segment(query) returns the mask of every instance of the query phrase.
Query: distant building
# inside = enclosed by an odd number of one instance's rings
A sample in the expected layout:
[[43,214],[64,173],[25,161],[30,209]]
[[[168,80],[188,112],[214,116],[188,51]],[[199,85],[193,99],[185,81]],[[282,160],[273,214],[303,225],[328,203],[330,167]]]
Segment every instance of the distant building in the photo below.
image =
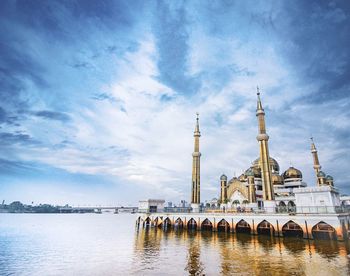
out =
[[150,213],[157,212],[161,212],[164,210],[164,206],[165,200],[155,199],[149,199],[147,200],[139,201],[139,205],[138,210],[140,212]]

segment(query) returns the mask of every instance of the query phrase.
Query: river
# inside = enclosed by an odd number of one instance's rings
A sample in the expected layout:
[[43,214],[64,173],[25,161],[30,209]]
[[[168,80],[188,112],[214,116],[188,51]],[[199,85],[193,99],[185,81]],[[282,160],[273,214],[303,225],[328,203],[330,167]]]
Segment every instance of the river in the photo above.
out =
[[348,246],[344,242],[330,241],[314,241],[292,238],[280,238],[239,234],[215,233],[208,232],[164,231],[157,229],[144,230],[135,228],[136,215],[126,214],[0,214],[0,275],[190,275],[349,275],[350,271]]

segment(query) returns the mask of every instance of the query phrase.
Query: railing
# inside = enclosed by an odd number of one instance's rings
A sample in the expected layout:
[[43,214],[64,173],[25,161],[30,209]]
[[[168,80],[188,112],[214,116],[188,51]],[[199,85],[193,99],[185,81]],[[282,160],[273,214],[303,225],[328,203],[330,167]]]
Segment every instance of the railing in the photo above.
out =
[[[247,213],[254,214],[269,214],[273,213],[282,214],[288,214],[292,215],[297,214],[333,214],[350,213],[350,206],[305,206],[301,207],[291,206],[263,207],[257,208],[241,207],[236,207],[229,208],[213,207],[201,207],[199,213],[214,213],[239,214]],[[157,210],[139,209],[138,212],[141,213],[190,213],[193,209],[190,207],[165,207],[164,210]]]

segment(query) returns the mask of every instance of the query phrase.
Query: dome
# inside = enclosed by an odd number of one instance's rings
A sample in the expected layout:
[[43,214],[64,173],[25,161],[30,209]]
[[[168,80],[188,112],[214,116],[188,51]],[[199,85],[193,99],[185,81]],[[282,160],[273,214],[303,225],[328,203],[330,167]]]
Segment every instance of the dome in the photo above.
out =
[[254,172],[252,168],[250,168],[245,171],[245,176],[249,177],[250,176],[254,176]]
[[[277,172],[279,172],[280,168],[278,163],[274,158],[270,157],[269,159],[269,163],[272,169],[272,171]],[[254,167],[256,167],[260,168],[260,165],[259,164],[260,158],[258,158],[253,162],[252,166]]]
[[322,178],[326,177],[326,175],[323,171],[319,171],[317,174],[317,177],[324,177]]
[[240,182],[241,180],[241,182],[246,180],[246,178],[245,174],[241,174],[238,178]]
[[224,173],[220,178],[221,181],[227,181],[227,177]]
[[254,175],[254,177],[259,178],[261,178],[261,169],[258,167],[252,167],[251,169]]
[[285,179],[300,178],[300,179],[302,178],[302,174],[301,171],[293,167],[289,167],[283,174],[283,178]]
[[284,183],[283,177],[278,174],[272,174],[272,181],[273,185],[283,185],[283,181]]
[[329,175],[327,175],[326,179],[329,180],[333,181],[333,177]]

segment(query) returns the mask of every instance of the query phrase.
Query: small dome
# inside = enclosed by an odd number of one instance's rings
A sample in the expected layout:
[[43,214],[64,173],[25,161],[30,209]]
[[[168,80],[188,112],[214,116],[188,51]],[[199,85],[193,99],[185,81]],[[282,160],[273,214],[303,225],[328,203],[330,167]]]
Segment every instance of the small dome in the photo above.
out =
[[329,180],[333,181],[333,177],[329,175],[327,175],[326,179]]
[[220,180],[225,181],[227,181],[227,177],[224,173],[220,178]]
[[319,171],[317,175],[317,177],[322,177],[322,178],[326,177],[326,175],[323,171]]
[[255,177],[257,178],[261,178],[261,169],[258,167],[254,167],[250,168],[252,169],[254,176]]
[[247,169],[245,172],[245,174],[248,178],[250,176],[254,176],[254,172],[252,168]]
[[238,177],[239,181],[245,181],[246,179],[246,178],[245,174],[242,174]]
[[283,174],[283,178],[285,179],[300,178],[301,180],[302,176],[302,175],[301,171],[293,167],[290,167],[290,168],[286,170]]
[[[271,167],[272,171],[277,172],[279,172],[280,168],[278,163],[274,158],[270,157],[269,159],[269,163]],[[253,162],[252,166],[255,167],[261,168],[260,167],[260,163],[259,165],[260,158],[258,158]]]
[[272,174],[272,181],[273,185],[283,185],[283,181],[284,183],[283,177],[278,174]]

